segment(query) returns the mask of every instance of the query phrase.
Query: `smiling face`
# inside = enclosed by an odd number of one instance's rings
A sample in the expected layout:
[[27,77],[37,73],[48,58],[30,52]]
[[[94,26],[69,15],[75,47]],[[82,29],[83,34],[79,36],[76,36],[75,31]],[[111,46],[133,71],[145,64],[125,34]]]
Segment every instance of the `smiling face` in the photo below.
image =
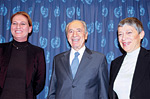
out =
[[32,30],[32,26],[29,26],[28,20],[25,16],[21,15],[15,15],[12,20],[11,28],[11,32],[13,36],[14,40],[19,41],[17,42],[22,42],[27,41],[28,35],[29,32],[30,34]]
[[144,35],[144,31],[142,31],[139,35],[137,31],[134,27],[133,27],[129,25],[125,25],[122,27],[118,27],[118,39],[121,46],[123,50],[127,52],[131,52],[139,48],[140,46],[141,40],[143,39]]
[[85,44],[85,40],[87,39],[88,35],[88,33],[85,33],[85,29],[83,24],[79,21],[74,21],[70,23],[67,30],[67,38],[72,48],[77,51],[81,49]]

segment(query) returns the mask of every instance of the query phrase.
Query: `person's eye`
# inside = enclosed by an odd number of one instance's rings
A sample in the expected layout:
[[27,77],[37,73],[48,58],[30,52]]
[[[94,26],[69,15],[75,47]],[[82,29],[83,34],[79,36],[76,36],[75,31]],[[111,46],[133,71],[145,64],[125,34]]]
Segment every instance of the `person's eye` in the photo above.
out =
[[131,34],[133,32],[127,32],[127,34]]
[[119,33],[118,36],[121,36],[123,34]]
[[82,31],[80,30],[76,31],[79,33]]
[[83,31],[80,29],[78,29],[77,32],[80,33]]
[[16,25],[18,23],[14,22],[13,21],[12,25]]
[[73,30],[69,30],[69,33],[73,33]]
[[27,25],[25,23],[21,23],[21,25]]

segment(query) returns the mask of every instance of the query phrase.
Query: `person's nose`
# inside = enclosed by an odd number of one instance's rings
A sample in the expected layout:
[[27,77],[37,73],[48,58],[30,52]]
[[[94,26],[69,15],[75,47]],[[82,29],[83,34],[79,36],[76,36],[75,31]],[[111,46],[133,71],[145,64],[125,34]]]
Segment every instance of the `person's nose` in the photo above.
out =
[[76,37],[77,35],[77,31],[74,31],[73,36]]
[[125,33],[124,35],[123,33],[122,38],[123,41],[126,40],[127,37]]
[[21,28],[21,25],[19,24],[17,24],[17,28]]

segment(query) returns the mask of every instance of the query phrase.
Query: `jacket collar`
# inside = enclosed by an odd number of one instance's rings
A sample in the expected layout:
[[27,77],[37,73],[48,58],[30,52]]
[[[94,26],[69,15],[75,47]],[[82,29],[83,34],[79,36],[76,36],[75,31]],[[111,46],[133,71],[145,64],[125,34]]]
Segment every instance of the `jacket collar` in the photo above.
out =
[[132,82],[130,95],[131,95],[140,83],[141,82],[145,72],[147,70],[148,62],[149,64],[150,55],[148,51],[146,49],[142,48],[141,49],[137,60],[135,72],[134,73]]
[[70,79],[73,80],[78,79],[76,78],[80,77],[81,74],[86,67],[90,61],[90,59],[93,57],[89,56],[93,53],[87,48],[86,48],[83,55],[80,63],[76,74],[74,79],[72,78],[72,74],[69,62],[69,59],[70,51],[69,51],[65,53],[64,54],[61,58],[63,65]]
[[[132,93],[133,93],[142,80],[142,79],[147,68],[146,66],[149,66],[146,64],[148,64],[150,57],[150,55],[148,51],[142,47],[141,47],[138,57],[135,70],[133,77],[131,88],[130,96]],[[119,71],[124,59],[126,55],[126,52],[125,54],[121,56],[115,64],[112,65],[115,66],[116,69],[115,70],[113,75],[111,79],[112,79],[111,84],[113,84],[115,79],[116,79],[116,77]],[[113,86],[112,87],[113,89]]]
[[[27,49],[27,53],[28,51],[27,56],[27,61],[28,61],[26,69],[26,83],[28,87],[32,78],[31,74],[32,76],[33,66],[31,66],[35,63],[34,60],[35,60],[34,53],[34,49],[30,48],[32,47],[30,43],[28,41],[28,45],[29,45]],[[13,42],[9,42],[7,47],[4,52],[4,55],[1,70],[2,68],[1,72],[3,72],[3,74],[1,78],[2,78],[0,82],[0,87],[3,88],[4,82],[7,72],[8,65],[10,58],[11,53],[13,44],[11,43]]]

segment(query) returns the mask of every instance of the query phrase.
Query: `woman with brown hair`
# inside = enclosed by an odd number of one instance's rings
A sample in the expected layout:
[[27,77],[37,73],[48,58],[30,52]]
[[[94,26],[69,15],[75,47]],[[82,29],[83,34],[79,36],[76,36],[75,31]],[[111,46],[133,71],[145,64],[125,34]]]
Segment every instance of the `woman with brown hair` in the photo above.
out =
[[4,43],[0,44],[0,99],[35,99],[37,94],[39,94],[42,90],[43,89],[45,84],[46,68],[45,60],[44,55],[44,50],[41,48],[33,45],[28,42],[28,37],[29,35],[32,31],[32,20],[31,20],[29,15],[25,12],[18,12],[11,16],[11,32],[13,37],[13,41],[6,43]]

